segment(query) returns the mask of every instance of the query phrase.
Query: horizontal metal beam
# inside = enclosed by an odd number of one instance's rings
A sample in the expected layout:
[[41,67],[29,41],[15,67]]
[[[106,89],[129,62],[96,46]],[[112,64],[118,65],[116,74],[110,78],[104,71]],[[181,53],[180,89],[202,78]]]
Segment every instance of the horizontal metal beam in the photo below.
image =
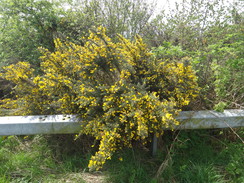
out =
[[[22,135],[45,134],[60,134],[77,133],[81,130],[81,126],[82,120],[77,117],[77,115],[36,115],[34,116],[10,116],[0,117],[0,134],[5,136],[10,135]],[[182,111],[177,119],[182,124],[174,127],[175,130],[188,129],[198,129],[221,128],[226,128],[230,127],[234,128],[239,127],[244,127],[244,110],[231,109],[233,110],[225,110],[224,112],[208,111]]]
[[79,118],[78,119],[76,115],[37,115],[33,116],[12,116],[0,117],[0,135],[24,135],[45,134],[61,134],[78,133],[81,128],[79,127],[81,126]]
[[200,111],[182,111],[178,117],[176,119],[182,123],[180,125],[175,127],[175,129],[201,129],[222,128],[228,128],[230,127],[235,128],[240,127],[244,127],[244,110],[236,109],[231,109],[227,110],[224,110],[224,112],[219,112],[210,110]]

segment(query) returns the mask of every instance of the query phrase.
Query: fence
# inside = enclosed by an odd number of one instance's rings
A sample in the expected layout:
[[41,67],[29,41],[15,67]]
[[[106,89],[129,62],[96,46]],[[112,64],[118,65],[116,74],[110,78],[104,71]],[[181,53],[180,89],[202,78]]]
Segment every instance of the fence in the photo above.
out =
[[[81,128],[82,119],[79,119],[77,115],[38,115],[34,116],[8,116],[0,117],[0,135],[23,135],[46,134],[59,134],[78,133]],[[177,118],[182,124],[174,127],[175,130],[190,129],[206,129],[213,128],[244,127],[244,110],[231,109],[233,110],[225,110],[224,112],[208,111],[185,111],[181,112]]]
[[[81,120],[77,115],[36,115],[34,116],[10,116],[0,117],[0,136],[3,135],[5,136],[10,135],[23,135],[46,134],[61,134],[78,133],[81,129],[82,118]],[[244,110],[230,109],[232,110],[225,110],[224,112],[208,111],[182,111],[176,119],[181,122],[179,126],[174,127],[175,130],[194,129],[224,128],[229,128],[244,127]],[[155,135],[152,144],[152,154],[154,155],[157,150],[157,139]]]

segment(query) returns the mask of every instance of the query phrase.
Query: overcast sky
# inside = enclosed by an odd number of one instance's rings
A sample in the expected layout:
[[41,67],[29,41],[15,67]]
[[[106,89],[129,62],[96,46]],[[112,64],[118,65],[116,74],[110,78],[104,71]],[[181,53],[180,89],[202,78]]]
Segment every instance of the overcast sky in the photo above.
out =
[[151,3],[154,2],[158,3],[157,4],[156,8],[156,12],[158,12],[162,10],[163,9],[168,9],[168,7],[174,8],[173,7],[175,3],[176,2],[180,2],[180,0],[146,0]]
[[[162,9],[166,10],[166,11],[170,9],[174,9],[176,1],[178,3],[180,3],[185,0],[146,0],[151,3],[151,2],[155,2],[157,3],[156,12],[158,12],[162,10]],[[221,2],[223,1],[225,5],[226,4],[230,4],[230,5],[234,3],[234,2],[243,1],[241,0],[218,0]],[[211,1],[213,0],[208,0]]]

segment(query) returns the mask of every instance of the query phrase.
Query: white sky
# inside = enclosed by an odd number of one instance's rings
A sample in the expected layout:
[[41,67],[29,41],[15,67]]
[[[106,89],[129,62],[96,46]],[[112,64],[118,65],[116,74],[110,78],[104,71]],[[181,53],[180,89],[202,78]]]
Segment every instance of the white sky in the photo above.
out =
[[[160,11],[164,10],[166,14],[170,14],[170,10],[171,11],[175,9],[175,5],[176,3],[180,4],[185,1],[188,2],[191,0],[146,0],[147,2],[152,3],[157,3],[156,9],[152,18],[155,18],[158,13],[159,15]],[[244,0],[216,0],[220,2],[219,4],[221,5],[222,4],[230,6],[238,2],[238,10],[236,11],[243,12],[244,8]],[[215,0],[207,0],[210,2],[217,1]]]
[[[184,1],[190,1],[188,0],[146,0],[151,3],[154,2],[156,2],[157,3],[156,12],[160,12],[163,8],[164,9],[167,11],[169,9],[174,9],[176,1],[178,3],[180,3]],[[219,0],[219,2],[223,1],[225,5],[226,4],[232,4],[236,2],[240,2],[239,3],[243,0]],[[209,2],[213,1],[214,0],[209,0]]]
[[164,9],[166,10],[170,7],[171,8],[173,8],[175,4],[175,2],[179,2],[182,0],[146,0],[150,3],[152,3],[156,2],[157,4],[156,8],[156,12],[154,13],[157,13]]

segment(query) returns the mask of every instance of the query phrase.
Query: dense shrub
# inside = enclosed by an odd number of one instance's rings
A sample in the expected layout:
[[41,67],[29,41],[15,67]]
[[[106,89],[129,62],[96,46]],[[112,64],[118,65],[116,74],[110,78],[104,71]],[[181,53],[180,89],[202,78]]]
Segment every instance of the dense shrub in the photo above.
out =
[[182,106],[188,105],[189,101],[195,97],[197,93],[196,77],[190,65],[184,63],[184,59],[180,60],[171,59],[170,62],[159,59],[152,54],[143,42],[140,36],[136,36],[134,41],[132,42],[119,35],[117,43],[112,42],[110,38],[105,35],[105,28],[100,27],[94,32],[90,32],[90,37],[81,39],[85,42],[84,46],[76,45],[69,42],[63,42],[58,39],[55,41],[56,51],[52,53],[45,49],[41,49],[43,55],[41,65],[42,75],[33,76],[34,70],[27,62],[19,62],[18,64],[5,67],[5,73],[0,75],[16,84],[15,91],[16,95],[15,99],[6,99],[1,102],[5,103],[1,107],[17,107],[20,114],[47,114],[66,113],[79,114],[82,119],[82,134],[88,134],[93,136],[100,141],[99,149],[91,159],[89,165],[90,170],[97,170],[101,168],[107,159],[110,159],[113,153],[124,146],[131,147],[133,139],[145,142],[149,139],[150,135],[154,133],[158,136],[163,133],[163,128],[170,128],[175,125],[179,124],[174,117],[180,110]]
[[218,34],[223,36],[219,38],[213,43],[208,45],[205,49],[195,53],[194,52],[193,59],[195,63],[194,65],[199,77],[198,83],[203,89],[201,93],[206,97],[205,101],[210,101],[212,108],[220,111],[226,108],[243,108],[244,104],[244,82],[243,78],[244,62],[243,45],[244,47],[243,25],[229,25],[228,28],[218,32]]

